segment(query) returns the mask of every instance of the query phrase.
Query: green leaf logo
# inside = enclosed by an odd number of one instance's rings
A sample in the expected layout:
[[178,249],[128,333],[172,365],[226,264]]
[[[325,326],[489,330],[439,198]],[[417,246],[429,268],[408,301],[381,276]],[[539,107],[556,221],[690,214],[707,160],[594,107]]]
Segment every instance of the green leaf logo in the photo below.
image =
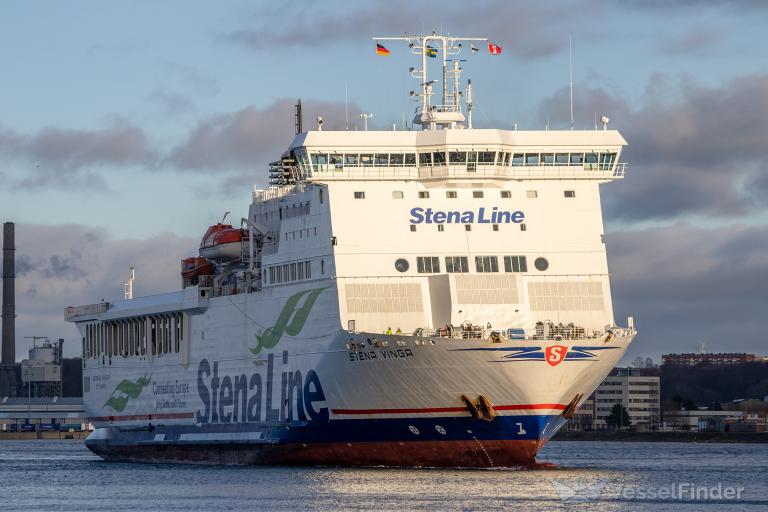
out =
[[147,374],[133,382],[126,379],[122,380],[117,386],[103,407],[109,407],[118,412],[122,412],[126,407],[129,401],[138,397],[142,391],[151,381],[151,376]]
[[[256,347],[250,349],[252,353],[256,354],[260,353],[263,349],[269,349],[273,348],[277,345],[284,334],[294,336],[300,333],[304,326],[309,314],[321,292],[328,288],[328,287],[314,289],[301,291],[288,298],[276,322],[273,326],[266,329],[259,335],[256,336],[258,342]],[[303,303],[299,308],[299,303],[304,299]]]

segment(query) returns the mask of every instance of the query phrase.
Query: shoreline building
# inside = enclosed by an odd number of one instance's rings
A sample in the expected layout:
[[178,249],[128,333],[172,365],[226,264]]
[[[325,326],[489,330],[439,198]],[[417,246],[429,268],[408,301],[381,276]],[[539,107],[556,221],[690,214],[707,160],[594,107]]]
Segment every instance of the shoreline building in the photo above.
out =
[[628,411],[630,422],[630,428],[637,430],[658,430],[660,422],[660,378],[656,369],[642,368],[614,368],[588,399],[577,410],[571,423],[571,430],[604,430],[609,428],[606,420],[615,404],[620,404]]
[[694,366],[704,363],[716,366],[741,364],[755,362],[768,362],[768,356],[756,356],[755,354],[741,353],[716,353],[700,352],[697,353],[666,354],[662,355],[662,366]]

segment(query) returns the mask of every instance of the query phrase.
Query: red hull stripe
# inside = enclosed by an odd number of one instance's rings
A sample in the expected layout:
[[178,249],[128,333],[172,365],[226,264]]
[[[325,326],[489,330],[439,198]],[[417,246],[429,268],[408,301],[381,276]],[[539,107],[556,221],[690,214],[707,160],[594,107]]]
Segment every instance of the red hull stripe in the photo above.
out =
[[105,421],[129,421],[142,420],[165,419],[182,419],[191,418],[195,415],[191,413],[171,413],[161,414],[139,415],[106,416],[94,417],[90,417],[91,421],[98,421],[96,422]]
[[[332,409],[333,414],[342,415],[363,415],[396,414],[441,413],[454,413],[467,412],[466,407],[438,407],[434,408],[401,408],[379,409]],[[194,417],[194,413],[168,413],[164,414],[138,415],[106,416],[92,417],[91,421],[129,421],[161,419],[185,419]],[[563,404],[516,404],[514,405],[505,405],[493,406],[496,411],[520,410],[564,410],[567,406]]]
[[[403,408],[381,409],[332,409],[332,413],[340,415],[365,415],[388,414],[438,413],[445,413],[468,412],[466,407],[440,407],[436,408]],[[560,404],[516,404],[514,405],[505,405],[493,406],[496,411],[514,410],[564,410],[568,405]]]

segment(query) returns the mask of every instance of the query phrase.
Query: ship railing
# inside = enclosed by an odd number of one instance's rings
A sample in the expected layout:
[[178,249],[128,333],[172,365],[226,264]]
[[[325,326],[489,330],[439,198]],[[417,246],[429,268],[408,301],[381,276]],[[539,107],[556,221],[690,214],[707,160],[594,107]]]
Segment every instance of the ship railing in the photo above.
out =
[[552,326],[548,328],[520,329],[516,328],[496,329],[475,325],[468,326],[447,326],[436,329],[420,328],[414,332],[415,336],[460,339],[490,339],[497,342],[508,341],[543,341],[547,340],[558,341],[588,340],[605,338],[609,332],[614,336],[624,337],[635,333],[633,328],[620,328],[616,327],[606,330],[590,330],[576,326]]
[[417,115],[426,112],[438,112],[461,113],[461,105],[455,105],[450,104],[446,105],[431,105],[425,109],[423,106],[417,107],[415,112]]
[[297,192],[297,186],[293,185],[291,186],[271,187],[267,189],[258,189],[255,185],[252,194],[252,199],[259,202],[274,199],[279,199]]
[[[376,166],[364,167],[339,164],[331,165],[318,165],[311,171],[307,170],[303,173],[306,179],[323,181],[327,180],[426,179],[464,178],[469,179],[481,177],[520,179],[622,179],[626,173],[626,162],[620,162],[613,164],[585,164],[578,166],[563,165],[541,166],[506,166],[477,164],[418,166]],[[254,195],[254,199],[280,197],[287,194],[274,195],[271,190],[258,192],[271,194]]]
[[108,302],[101,302],[101,303],[79,306],[70,306],[65,308],[64,313],[65,320],[68,321],[79,316],[87,316],[100,314],[106,312],[112,305]]

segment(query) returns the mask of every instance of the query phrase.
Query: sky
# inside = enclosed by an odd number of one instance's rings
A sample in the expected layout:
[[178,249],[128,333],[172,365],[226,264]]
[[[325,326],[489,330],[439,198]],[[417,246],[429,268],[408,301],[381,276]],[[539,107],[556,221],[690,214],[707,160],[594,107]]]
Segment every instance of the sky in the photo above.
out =
[[400,1],[214,2],[149,0],[128,2],[7,1],[0,8],[0,220],[17,222],[17,358],[26,357],[29,335],[65,339],[65,355],[78,354],[77,329],[63,321],[63,307],[121,298],[129,265],[137,267],[136,295],[158,293],[179,287],[179,259],[194,253],[202,232],[229,210],[236,219],[246,214],[252,188],[266,186],[267,163],[278,158],[294,135],[293,103],[301,97],[307,122],[322,114],[327,129],[362,129],[361,112],[373,113],[369,129],[389,129],[414,111],[407,93],[417,85],[406,70],[415,63],[403,44],[387,42],[391,57],[376,57],[372,38],[435,30],[466,37],[487,37],[504,48],[500,57],[481,52],[468,56],[463,77],[473,78],[476,128],[568,128],[569,37],[573,46],[575,129],[593,129],[595,116],[606,115],[630,143],[622,158],[628,162],[627,178],[601,187],[615,313],[619,323],[632,314],[640,333],[624,360],[698,349],[768,353],[768,341],[761,321],[768,307],[768,62],[763,36],[768,19],[768,2],[743,0],[601,0],[440,2]]

